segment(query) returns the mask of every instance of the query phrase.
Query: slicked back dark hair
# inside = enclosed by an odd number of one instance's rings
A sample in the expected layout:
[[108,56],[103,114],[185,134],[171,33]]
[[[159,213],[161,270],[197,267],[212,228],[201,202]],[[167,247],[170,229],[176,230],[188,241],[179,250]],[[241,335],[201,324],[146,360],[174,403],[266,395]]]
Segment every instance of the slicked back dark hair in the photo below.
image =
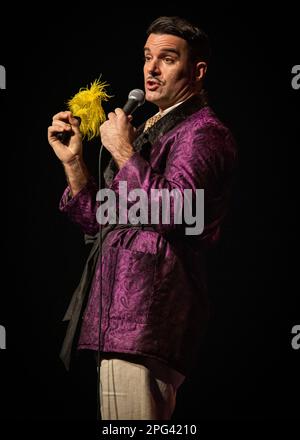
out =
[[208,63],[210,58],[211,52],[209,40],[205,32],[193,25],[188,21],[182,18],[175,16],[161,16],[154,20],[147,29],[147,37],[151,34],[171,34],[182,38],[187,41],[190,51],[190,56],[192,61],[204,61]]

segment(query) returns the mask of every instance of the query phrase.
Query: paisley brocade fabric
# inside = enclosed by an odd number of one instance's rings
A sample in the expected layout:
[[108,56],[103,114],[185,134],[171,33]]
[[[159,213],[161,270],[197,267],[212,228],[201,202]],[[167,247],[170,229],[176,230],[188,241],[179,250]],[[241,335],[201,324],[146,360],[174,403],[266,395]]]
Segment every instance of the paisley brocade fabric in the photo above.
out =
[[[197,353],[200,338],[208,318],[208,299],[206,285],[205,251],[218,240],[222,221],[226,213],[236,159],[236,147],[230,132],[218,119],[209,107],[195,104],[195,100],[191,100],[159,120],[147,133],[141,133],[135,144],[136,152],[119,171],[112,160],[105,173],[106,185],[115,191],[118,200],[119,182],[127,181],[128,192],[136,188],[144,189],[148,195],[152,188],[183,189],[204,189],[205,209],[205,228],[201,235],[185,235],[184,226],[174,223],[174,207],[171,203],[171,223],[153,225],[153,231],[130,228],[112,230],[107,235],[102,248],[102,283],[100,283],[100,271],[98,262],[81,326],[78,348],[98,350],[99,304],[101,292],[101,324],[100,351],[130,353],[157,359],[185,374],[192,366]],[[64,212],[88,234],[96,234],[99,226],[96,219],[96,196],[97,188],[94,181],[90,180],[84,189],[69,201],[67,188],[61,200],[60,209]]]

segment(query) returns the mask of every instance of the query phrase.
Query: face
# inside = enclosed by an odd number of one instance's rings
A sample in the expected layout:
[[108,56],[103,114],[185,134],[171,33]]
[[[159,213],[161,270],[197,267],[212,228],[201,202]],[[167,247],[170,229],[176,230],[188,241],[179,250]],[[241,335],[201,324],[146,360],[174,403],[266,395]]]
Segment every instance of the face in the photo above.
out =
[[199,79],[197,75],[197,65],[189,61],[189,50],[187,42],[183,39],[174,35],[164,34],[150,34],[146,42],[144,50],[145,55],[144,74],[146,100],[155,104],[162,110],[167,108],[185,99],[195,91],[195,84]]

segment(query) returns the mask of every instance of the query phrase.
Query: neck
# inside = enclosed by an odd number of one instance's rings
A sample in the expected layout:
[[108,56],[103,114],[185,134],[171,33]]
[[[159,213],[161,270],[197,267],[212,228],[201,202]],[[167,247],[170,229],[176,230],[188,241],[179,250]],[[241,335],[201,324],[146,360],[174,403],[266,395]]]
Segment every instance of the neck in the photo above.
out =
[[161,113],[169,108],[174,106],[185,101],[192,96],[198,94],[200,94],[202,89],[202,84],[197,83],[197,84],[192,87],[191,86],[187,89],[183,89],[176,98],[176,100],[170,104],[171,103],[164,105],[165,104],[160,104],[159,103],[158,108]]

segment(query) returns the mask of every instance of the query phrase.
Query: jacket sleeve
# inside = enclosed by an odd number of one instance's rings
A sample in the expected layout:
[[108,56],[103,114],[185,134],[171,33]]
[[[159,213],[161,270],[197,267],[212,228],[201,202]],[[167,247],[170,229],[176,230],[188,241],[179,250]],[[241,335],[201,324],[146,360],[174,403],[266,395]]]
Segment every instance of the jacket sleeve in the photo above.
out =
[[78,225],[85,234],[94,235],[98,232],[99,226],[97,222],[96,216],[97,204],[96,200],[97,188],[96,183],[92,177],[87,183],[84,188],[73,197],[71,197],[70,188],[66,187],[59,204],[59,209],[66,214],[71,220],[73,222]]
[[[151,195],[154,189],[166,189],[170,192],[175,189],[184,201],[182,207],[184,212],[188,207],[197,217],[204,214],[198,210],[203,210],[205,204],[205,224],[204,228],[209,228],[217,224],[224,213],[226,195],[229,178],[235,162],[235,153],[234,142],[227,128],[213,124],[205,127],[191,127],[187,130],[175,133],[173,138],[168,140],[169,150],[166,161],[166,165],[163,173],[159,173],[151,167],[148,161],[144,159],[140,153],[136,152],[119,171],[111,184],[111,188],[119,195],[120,191],[120,182],[127,182],[127,190],[129,194],[131,190],[140,189],[146,194],[150,212],[154,199]],[[159,233],[168,233],[175,229],[182,229],[185,217],[182,212],[183,224],[177,223],[175,208],[174,197],[170,197],[169,208],[170,212],[169,221],[166,225],[162,222],[161,209],[159,223],[154,226],[148,214],[148,222],[152,224]],[[197,207],[197,191],[203,189],[204,200],[202,205]],[[128,210],[132,208],[135,201],[128,201]],[[185,199],[184,192],[191,195],[191,199]]]

